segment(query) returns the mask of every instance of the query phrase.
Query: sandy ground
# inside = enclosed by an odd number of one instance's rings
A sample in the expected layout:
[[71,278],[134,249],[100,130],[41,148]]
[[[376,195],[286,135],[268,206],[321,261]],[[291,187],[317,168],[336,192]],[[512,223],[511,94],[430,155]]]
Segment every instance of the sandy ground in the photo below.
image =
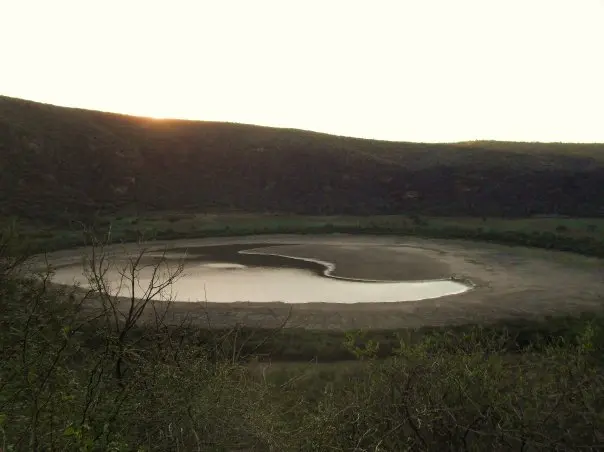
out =
[[[187,320],[215,327],[242,325],[257,327],[274,327],[285,323],[287,327],[299,327],[316,329],[399,328],[494,321],[509,318],[527,318],[561,314],[572,314],[600,309],[604,303],[604,260],[567,253],[471,242],[393,237],[335,235],[295,236],[291,235],[187,240],[153,243],[150,247],[155,250],[166,246],[177,248],[225,244],[263,244],[254,251],[333,262],[336,266],[334,276],[384,280],[416,280],[455,277],[469,280],[476,286],[466,293],[413,302],[340,304],[334,303],[290,304],[278,303],[173,303],[166,319],[175,323]],[[53,265],[64,265],[80,260],[84,249],[55,252],[47,257]],[[266,247],[270,242],[279,245]],[[125,245],[133,249],[137,245]]]

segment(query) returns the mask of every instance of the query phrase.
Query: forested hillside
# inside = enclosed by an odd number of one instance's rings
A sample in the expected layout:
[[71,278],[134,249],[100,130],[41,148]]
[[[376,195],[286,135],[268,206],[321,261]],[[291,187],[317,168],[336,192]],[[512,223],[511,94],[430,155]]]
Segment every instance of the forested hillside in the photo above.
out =
[[313,214],[389,214],[413,212],[434,215],[511,216],[562,214],[581,216],[604,216],[604,144],[593,145],[480,142],[445,144],[398,143],[348,138],[297,130],[225,123],[151,119],[59,107],[0,96],[0,214],[53,219],[71,217],[97,211],[209,210],[272,211]]

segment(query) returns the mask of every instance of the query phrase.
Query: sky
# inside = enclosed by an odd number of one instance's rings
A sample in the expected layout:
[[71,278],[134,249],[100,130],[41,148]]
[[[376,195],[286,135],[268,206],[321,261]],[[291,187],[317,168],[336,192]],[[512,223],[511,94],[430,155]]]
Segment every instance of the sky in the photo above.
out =
[[349,136],[401,141],[446,142],[486,139],[517,141],[604,142],[604,0],[364,0],[240,0],[187,1],[89,0],[0,0],[0,94],[60,105],[156,117],[227,121],[304,129]]

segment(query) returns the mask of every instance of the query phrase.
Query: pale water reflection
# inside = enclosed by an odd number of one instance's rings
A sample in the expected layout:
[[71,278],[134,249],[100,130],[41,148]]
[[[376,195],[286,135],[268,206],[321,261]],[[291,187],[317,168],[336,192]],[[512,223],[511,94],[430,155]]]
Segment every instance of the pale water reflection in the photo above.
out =
[[[184,271],[180,277],[172,286],[156,296],[156,300],[169,298],[179,301],[236,302],[272,302],[279,301],[289,303],[324,302],[331,303],[382,302],[412,301],[432,298],[461,293],[468,290],[468,286],[451,280],[444,280],[413,282],[364,282],[336,279],[318,275],[313,271],[306,269],[248,266],[232,262],[203,262],[190,260],[185,263]],[[66,284],[78,283],[87,287],[87,281],[81,266],[72,265],[57,269],[54,278],[55,282]],[[140,296],[145,292],[152,276],[152,265],[138,271],[135,295]],[[111,267],[106,275],[114,292],[118,290],[120,279],[118,266]],[[128,281],[122,281],[121,295],[129,296],[131,289]],[[165,268],[159,276],[160,280],[167,278],[167,273]]]

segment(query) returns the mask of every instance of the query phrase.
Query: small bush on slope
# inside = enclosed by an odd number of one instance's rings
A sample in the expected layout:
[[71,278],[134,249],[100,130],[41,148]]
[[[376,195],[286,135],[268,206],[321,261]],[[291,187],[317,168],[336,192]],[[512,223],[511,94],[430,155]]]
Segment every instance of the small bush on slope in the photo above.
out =
[[27,278],[5,273],[0,280],[0,346],[3,354],[0,370],[0,447],[4,450],[336,450],[558,450],[600,450],[604,441],[604,391],[599,330],[589,324],[573,339],[524,348],[521,354],[510,355],[507,350],[508,338],[479,329],[427,336],[417,343],[402,342],[392,358],[375,360],[380,344],[349,338],[348,345],[362,361],[356,371],[344,373],[331,383],[319,372],[314,379],[258,375],[246,364],[249,357],[220,352],[218,348],[183,340],[185,329],[163,325],[161,312],[146,323],[130,313],[132,304],[114,299],[99,283],[96,293],[55,288],[46,274]]

